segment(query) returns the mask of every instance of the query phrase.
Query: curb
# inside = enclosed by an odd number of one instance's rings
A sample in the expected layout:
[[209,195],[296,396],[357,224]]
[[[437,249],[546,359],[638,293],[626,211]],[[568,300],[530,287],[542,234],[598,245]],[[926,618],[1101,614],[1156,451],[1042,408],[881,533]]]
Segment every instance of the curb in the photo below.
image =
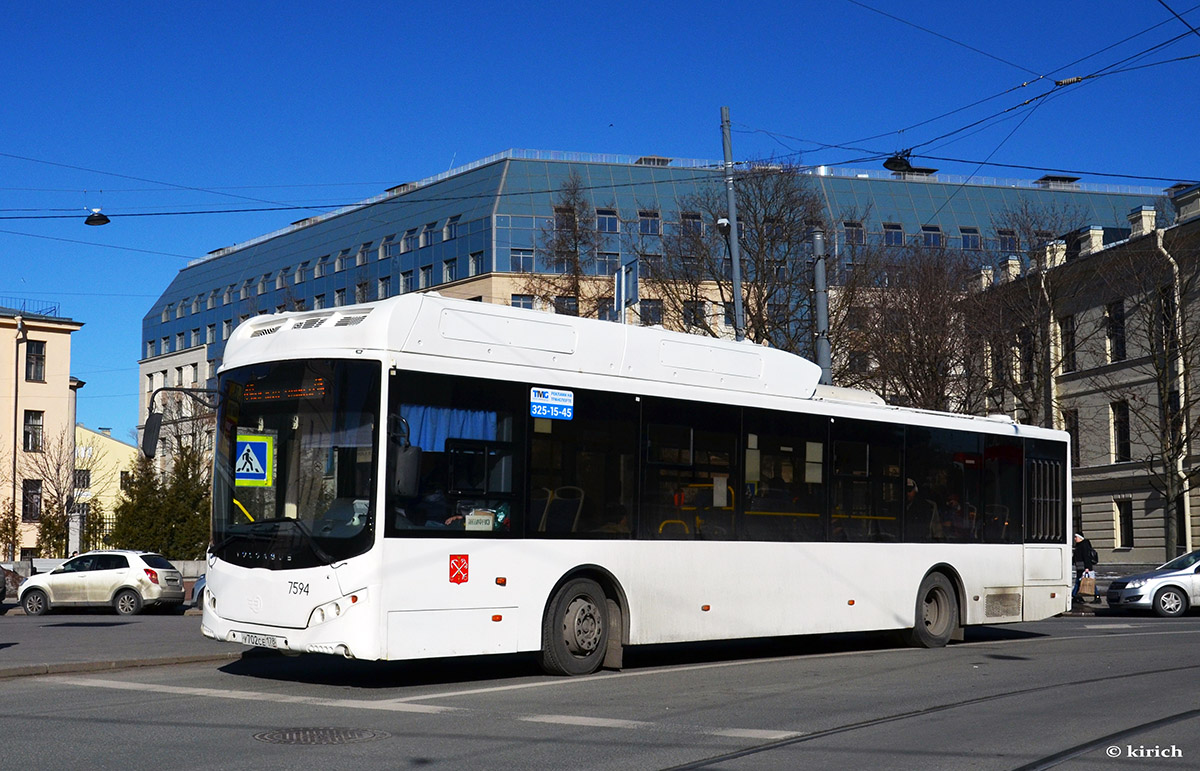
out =
[[28,676],[88,673],[157,666],[198,663],[231,661],[241,659],[243,651],[217,654],[209,654],[142,659],[107,661],[34,664],[0,669],[0,680]]
[[[7,608],[0,605],[0,616],[24,616],[26,614],[22,606],[18,604]],[[189,607],[180,615],[187,616],[202,616],[202,609]]]

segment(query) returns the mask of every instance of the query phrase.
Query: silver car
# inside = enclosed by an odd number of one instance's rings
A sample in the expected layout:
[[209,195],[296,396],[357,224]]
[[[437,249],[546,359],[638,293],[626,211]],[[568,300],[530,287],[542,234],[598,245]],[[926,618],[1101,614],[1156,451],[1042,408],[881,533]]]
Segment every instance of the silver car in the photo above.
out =
[[26,580],[19,588],[19,601],[27,615],[40,615],[50,610],[70,606],[112,606],[120,615],[134,615],[148,605],[175,607],[184,601],[184,587],[181,573],[166,559],[155,553],[126,550],[99,550],[74,557],[52,572],[35,575]]
[[1161,617],[1175,617],[1184,614],[1192,604],[1200,602],[1200,549],[1180,556],[1149,572],[1117,579],[1110,584],[1106,597],[1109,607],[1117,609],[1152,609]]

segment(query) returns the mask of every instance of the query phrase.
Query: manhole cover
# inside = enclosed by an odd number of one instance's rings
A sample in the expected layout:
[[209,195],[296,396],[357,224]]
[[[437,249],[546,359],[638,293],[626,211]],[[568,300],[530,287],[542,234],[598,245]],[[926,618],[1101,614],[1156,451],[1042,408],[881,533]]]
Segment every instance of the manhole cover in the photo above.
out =
[[327,728],[290,728],[256,733],[253,738],[260,741],[273,744],[294,745],[339,745],[365,742],[389,738],[389,733],[365,729]]

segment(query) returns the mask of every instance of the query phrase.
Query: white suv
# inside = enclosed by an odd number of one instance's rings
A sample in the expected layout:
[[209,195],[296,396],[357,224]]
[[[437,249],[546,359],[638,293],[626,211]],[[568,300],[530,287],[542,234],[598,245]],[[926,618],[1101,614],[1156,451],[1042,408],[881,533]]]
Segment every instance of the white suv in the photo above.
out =
[[19,588],[19,601],[27,615],[40,615],[52,609],[70,606],[111,606],[121,615],[137,614],[147,605],[173,607],[182,604],[185,595],[182,575],[168,560],[155,553],[125,550],[102,550],[89,552],[71,559],[54,571],[29,577]]

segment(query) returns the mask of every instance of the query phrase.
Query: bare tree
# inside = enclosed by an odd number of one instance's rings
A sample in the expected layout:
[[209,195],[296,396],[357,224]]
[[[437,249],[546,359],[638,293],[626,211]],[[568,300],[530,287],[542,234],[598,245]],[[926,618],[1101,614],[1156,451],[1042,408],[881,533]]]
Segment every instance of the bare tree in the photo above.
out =
[[[824,222],[821,200],[808,179],[797,167],[761,164],[739,174],[735,182],[746,339],[812,357],[813,323],[810,311],[811,299],[810,233],[813,227]],[[717,184],[678,201],[680,222],[658,238],[643,227],[628,227],[628,248],[637,254],[643,266],[640,295],[660,302],[666,324],[709,336],[725,335],[730,326],[734,293],[729,243],[715,223],[728,215],[725,189]]]
[[1054,269],[1065,264],[1069,252],[1077,251],[1077,244],[1069,241],[1086,223],[1086,214],[1073,207],[1039,207],[1025,200],[1003,212],[992,222],[999,239],[995,250],[982,256],[995,266],[995,279],[1004,286],[998,290],[976,294],[968,310],[968,336],[979,352],[986,352],[988,376],[991,382],[989,410],[1015,413],[1022,422],[1052,427],[1060,424],[1060,406],[1055,383],[1062,369],[1064,352],[1060,346],[1060,331],[1056,325],[1056,309],[1070,307],[1080,288],[1072,273]]
[[[611,301],[612,285],[596,274],[596,258],[602,239],[596,225],[595,208],[580,175],[573,170],[561,187],[554,204],[554,217],[540,230],[536,252],[539,264],[521,283],[522,293],[531,295],[544,307],[553,307],[556,312],[571,315],[597,316],[603,299]],[[545,271],[535,270],[542,265]]]
[[859,285],[869,282],[875,286],[873,292],[858,288],[859,303],[841,338],[870,359],[869,365],[857,363],[854,385],[877,391],[890,401],[924,409],[976,412],[983,408],[979,360],[966,335],[973,298],[973,283],[980,279],[977,265],[961,251],[940,246],[910,245],[893,251],[892,259],[885,261],[876,254],[860,261],[857,267]]
[[75,473],[76,469],[74,427],[69,426],[56,433],[42,436],[21,455],[20,466],[22,478],[41,480],[41,508],[38,524],[37,550],[41,557],[67,557],[70,532],[70,516],[75,500]]

